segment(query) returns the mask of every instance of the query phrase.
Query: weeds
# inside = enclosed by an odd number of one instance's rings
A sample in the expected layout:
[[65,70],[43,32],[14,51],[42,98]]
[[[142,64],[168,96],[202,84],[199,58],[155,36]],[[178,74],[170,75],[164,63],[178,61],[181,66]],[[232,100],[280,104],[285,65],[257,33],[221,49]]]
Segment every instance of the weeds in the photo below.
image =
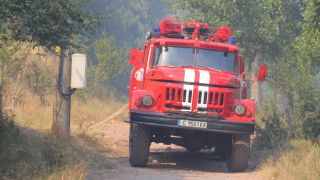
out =
[[[100,100],[94,99],[89,99],[84,102],[74,98],[73,101],[71,124],[71,138],[69,143],[57,142],[51,139],[49,135],[48,136],[51,123],[52,116],[48,116],[52,110],[52,106],[47,106],[41,105],[39,98],[27,98],[23,99],[28,106],[18,105],[14,113],[18,115],[14,117],[5,117],[0,122],[0,174],[13,179],[81,179],[85,178],[86,174],[92,170],[103,169],[110,168],[112,166],[107,160],[104,155],[111,151],[101,137],[101,129],[87,131],[88,127],[102,120],[124,104],[119,102],[111,102],[112,106]],[[125,115],[120,115],[116,121],[124,119]],[[24,119],[28,115],[28,120]],[[75,112],[82,112],[81,114]]]
[[[9,135],[7,134],[2,143],[0,157],[0,173],[5,176],[15,179],[58,179],[65,178],[78,179],[85,176],[92,163],[101,168],[107,168],[111,167],[107,160],[98,152],[81,145],[77,144],[78,141],[86,141],[86,137],[79,138],[79,137],[72,139],[75,143],[68,143],[56,142],[44,135],[32,130],[27,130],[20,127],[22,132]],[[11,136],[11,139],[7,138]]]
[[295,139],[297,140],[292,140],[285,145],[281,147],[272,149],[268,152],[268,156],[263,160],[258,168],[262,175],[270,179],[300,179],[313,180],[320,179],[320,147],[309,140],[303,140]]
[[[274,102],[270,101],[264,108],[262,113],[257,116],[258,118],[256,132],[256,137],[254,138],[251,150],[251,161],[260,173],[260,174],[268,179],[300,179],[313,180],[320,179],[320,148],[316,141],[313,141],[295,137],[290,135],[290,131],[283,121],[280,121],[279,114],[275,106]],[[316,125],[312,130],[318,128]]]

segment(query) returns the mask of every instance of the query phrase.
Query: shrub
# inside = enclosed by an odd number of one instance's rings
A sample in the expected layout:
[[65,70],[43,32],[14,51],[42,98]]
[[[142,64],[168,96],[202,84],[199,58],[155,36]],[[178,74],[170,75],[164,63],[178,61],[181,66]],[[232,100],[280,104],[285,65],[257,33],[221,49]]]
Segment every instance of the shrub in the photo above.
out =
[[271,99],[267,104],[263,106],[262,110],[260,111],[261,113],[257,116],[256,131],[256,137],[254,140],[253,146],[257,148],[262,149],[271,148],[277,146],[279,142],[281,142],[285,139],[287,138],[287,131],[282,122],[280,122],[280,118],[278,110],[274,100]]

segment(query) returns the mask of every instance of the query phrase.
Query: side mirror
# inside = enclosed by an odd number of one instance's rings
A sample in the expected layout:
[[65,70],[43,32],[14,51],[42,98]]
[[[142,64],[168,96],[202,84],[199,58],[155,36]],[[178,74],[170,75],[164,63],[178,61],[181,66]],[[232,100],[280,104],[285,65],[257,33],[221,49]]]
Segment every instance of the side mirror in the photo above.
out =
[[265,81],[267,69],[267,66],[266,65],[262,65],[259,67],[259,71],[257,75],[258,77],[258,81],[263,81],[261,82]]
[[131,49],[130,61],[130,65],[134,65],[133,66],[137,64],[138,60],[138,50],[136,49]]
[[[245,72],[244,63],[244,62],[241,58],[240,61],[240,73],[243,73]],[[244,75],[244,73],[242,79],[243,78],[245,78]]]

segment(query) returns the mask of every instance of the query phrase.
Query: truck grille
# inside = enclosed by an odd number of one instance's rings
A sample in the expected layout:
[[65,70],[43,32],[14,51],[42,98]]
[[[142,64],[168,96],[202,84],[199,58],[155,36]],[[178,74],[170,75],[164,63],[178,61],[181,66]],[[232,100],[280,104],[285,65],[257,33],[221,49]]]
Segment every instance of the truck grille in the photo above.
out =
[[[177,103],[181,102],[181,91],[183,90],[176,88],[167,88],[166,91],[166,101],[168,101],[179,102]],[[183,101],[185,101],[185,94],[183,97]]]
[[[166,107],[169,108],[181,109],[190,110],[192,105],[193,94],[193,90],[184,90],[181,88],[177,88],[167,87],[166,90]],[[225,93],[221,92],[207,91],[199,90],[197,100],[197,110],[200,111],[205,111],[209,110],[210,111],[221,112],[224,104],[225,97]],[[177,104],[182,104],[180,103],[187,104],[191,104],[184,107],[185,106],[178,107]]]

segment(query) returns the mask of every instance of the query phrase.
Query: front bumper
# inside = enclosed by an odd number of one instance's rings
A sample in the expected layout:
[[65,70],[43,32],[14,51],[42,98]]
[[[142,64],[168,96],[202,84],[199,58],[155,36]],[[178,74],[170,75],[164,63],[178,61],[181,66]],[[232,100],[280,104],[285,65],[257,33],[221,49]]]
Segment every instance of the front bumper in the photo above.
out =
[[[204,131],[214,132],[225,133],[239,134],[248,133],[252,134],[254,131],[255,123],[249,122],[243,122],[224,120],[220,120],[219,118],[215,119],[204,117],[200,118],[194,117],[190,117],[174,116],[162,113],[146,111],[141,111],[133,110],[131,112],[130,119],[125,122],[131,123],[135,123],[156,126],[174,128]],[[199,121],[203,122],[207,122],[207,129],[191,127],[178,126],[178,121],[182,119],[185,120]]]

